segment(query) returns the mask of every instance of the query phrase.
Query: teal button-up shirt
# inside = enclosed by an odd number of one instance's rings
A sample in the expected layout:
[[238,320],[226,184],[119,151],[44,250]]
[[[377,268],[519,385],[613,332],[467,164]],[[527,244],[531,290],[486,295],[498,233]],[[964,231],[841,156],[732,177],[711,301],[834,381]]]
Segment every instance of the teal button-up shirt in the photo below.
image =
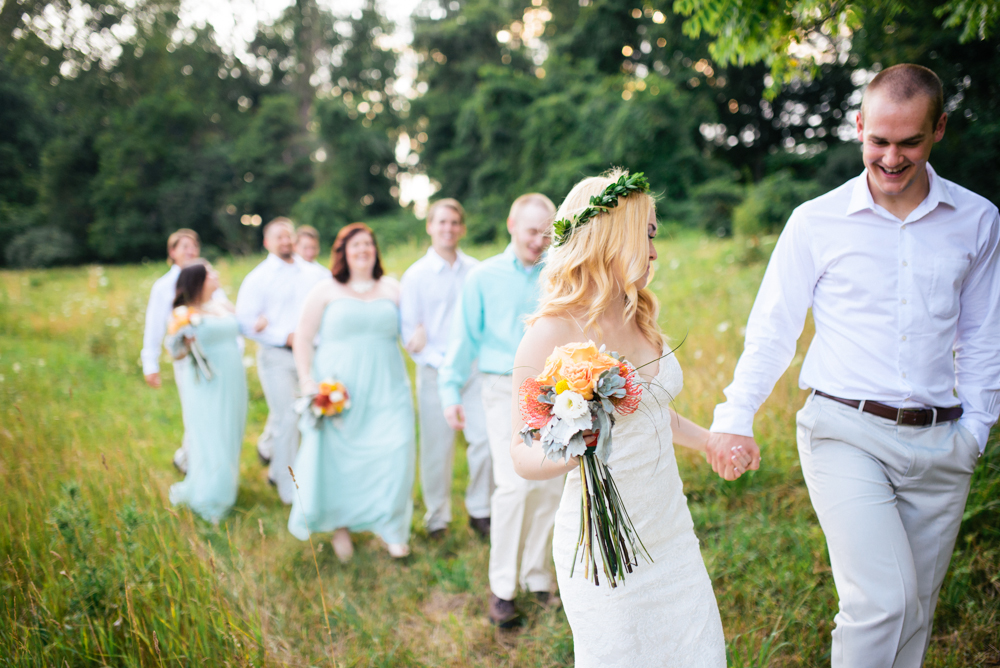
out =
[[473,362],[478,359],[478,367],[481,372],[496,374],[512,373],[515,354],[525,330],[525,318],[536,310],[538,299],[538,277],[542,268],[541,261],[530,267],[523,266],[510,244],[502,254],[487,259],[470,271],[465,281],[454,318],[446,356],[439,370],[439,392],[443,407],[461,404],[461,392],[470,375]]

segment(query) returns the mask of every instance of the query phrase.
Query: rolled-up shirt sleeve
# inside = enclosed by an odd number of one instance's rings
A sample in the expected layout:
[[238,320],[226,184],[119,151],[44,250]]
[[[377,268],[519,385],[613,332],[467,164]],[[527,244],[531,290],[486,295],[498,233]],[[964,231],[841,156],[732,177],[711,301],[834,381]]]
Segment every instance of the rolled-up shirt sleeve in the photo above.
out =
[[724,391],[727,400],[716,407],[711,431],[752,437],[754,415],[772,391],[777,381],[793,359],[797,341],[802,332],[808,310],[811,306],[816,282],[815,263],[808,242],[804,217],[797,211],[792,214],[773,251],[747,324],[744,351],[737,364],[733,382]]
[[283,335],[271,322],[263,331],[255,332],[255,326],[258,318],[264,311],[261,280],[263,276],[260,272],[251,272],[244,280],[238,293],[236,305],[236,316],[242,332],[246,337],[267,345],[278,347],[286,345],[287,341],[287,332]]
[[958,397],[963,407],[963,413],[959,423],[977,438],[981,451],[985,450],[990,429],[1000,415],[1000,218],[994,209],[991,222],[984,227],[982,250],[978,255],[963,284],[960,297],[961,307],[955,343],[955,360]]
[[473,273],[465,280],[459,302],[456,307],[446,356],[439,370],[439,394],[444,407],[460,404],[462,391],[471,373],[472,365],[479,354],[484,325],[484,313],[482,295],[478,285],[477,276]]

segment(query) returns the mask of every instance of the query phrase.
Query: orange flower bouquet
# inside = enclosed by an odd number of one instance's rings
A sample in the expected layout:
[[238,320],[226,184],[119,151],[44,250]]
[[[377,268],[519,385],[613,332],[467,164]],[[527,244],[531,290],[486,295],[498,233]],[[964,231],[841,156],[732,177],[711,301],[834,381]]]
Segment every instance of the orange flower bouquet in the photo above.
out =
[[[587,578],[599,585],[596,550],[600,551],[604,574],[613,589],[637,563],[640,552],[650,559],[627,514],[607,465],[612,449],[612,428],[615,422],[615,414],[626,415],[636,411],[643,393],[635,368],[615,352],[606,352],[589,341],[585,343],[572,343],[556,348],[548,358],[541,376],[526,379],[519,389],[519,407],[526,424],[519,434],[530,448],[537,436],[546,456],[553,461],[578,456],[582,488],[581,525],[571,576],[581,547],[583,551],[580,561],[586,564]],[[585,440],[586,431],[597,437],[594,445],[588,446]]]
[[202,323],[202,314],[198,309],[185,306],[179,306],[173,309],[171,320],[168,327],[165,345],[173,358],[179,360],[190,356],[194,365],[196,380],[202,376],[209,382],[214,376],[213,369],[197,339],[197,327]]
[[327,379],[320,383],[317,392],[303,397],[296,403],[296,409],[298,413],[309,416],[314,428],[322,418],[340,418],[344,412],[350,408],[351,404],[350,395],[344,383],[334,379]]

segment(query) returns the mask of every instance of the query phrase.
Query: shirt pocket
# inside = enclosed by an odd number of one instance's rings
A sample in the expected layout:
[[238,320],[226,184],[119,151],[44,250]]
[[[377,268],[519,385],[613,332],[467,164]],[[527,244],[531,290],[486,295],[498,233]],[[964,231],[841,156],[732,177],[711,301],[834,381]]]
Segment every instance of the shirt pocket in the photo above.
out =
[[940,256],[933,259],[933,269],[927,302],[928,308],[931,314],[944,318],[951,318],[957,315],[959,310],[959,301],[962,284],[969,268],[969,261],[968,257],[948,256]]

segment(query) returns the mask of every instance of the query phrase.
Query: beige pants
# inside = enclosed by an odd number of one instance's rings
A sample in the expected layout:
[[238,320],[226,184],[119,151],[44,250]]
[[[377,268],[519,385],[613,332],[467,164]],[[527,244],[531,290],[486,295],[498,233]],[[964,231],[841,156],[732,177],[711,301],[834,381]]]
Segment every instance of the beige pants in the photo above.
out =
[[[446,528],[452,519],[451,498],[455,433],[446,422],[438,390],[438,369],[426,365],[416,364],[417,401],[419,412],[420,440],[419,460],[421,488],[426,510],[424,521],[429,531]],[[469,475],[465,498],[467,512],[471,518],[489,518],[491,510],[490,505],[494,485],[490,451],[481,396],[481,376],[475,373],[461,393],[466,422],[464,433],[467,444],[466,453]]]
[[832,668],[919,668],[928,646],[935,605],[952,553],[980,449],[974,436],[954,421],[926,427],[902,426],[813,394],[797,416],[797,438],[802,468],[814,508],[827,540],[833,574],[840,602],[833,633]]
[[489,578],[491,591],[501,599],[510,600],[514,598],[518,585],[531,592],[550,592],[554,585],[551,542],[554,519],[562,494],[564,476],[545,481],[531,481],[523,479],[515,472],[510,452],[512,434],[511,411],[513,396],[511,375],[483,374],[482,393],[496,487],[491,500],[491,541],[489,567]]
[[291,349],[258,345],[257,358],[258,375],[268,408],[268,418],[260,438],[259,450],[270,453],[269,478],[274,482],[283,503],[290,505],[295,499],[295,486],[288,469],[294,464],[299,444],[298,417],[293,407],[298,389],[298,377]]

